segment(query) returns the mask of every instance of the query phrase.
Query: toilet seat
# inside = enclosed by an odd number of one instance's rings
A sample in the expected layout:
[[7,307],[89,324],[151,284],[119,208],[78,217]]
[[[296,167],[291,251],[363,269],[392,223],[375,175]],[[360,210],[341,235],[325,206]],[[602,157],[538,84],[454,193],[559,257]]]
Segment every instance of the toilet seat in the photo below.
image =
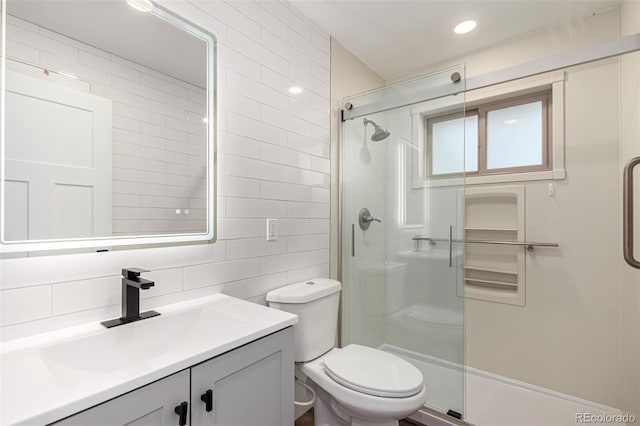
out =
[[[345,349],[335,348],[327,353],[311,361],[301,364],[301,370],[307,377],[312,387],[316,386],[316,392],[321,400],[322,391],[318,392],[320,388],[343,409],[348,411],[353,418],[364,419],[397,419],[405,418],[418,410],[426,402],[426,391],[424,384],[417,394],[407,397],[379,397],[348,388],[330,377],[324,365],[324,359]],[[363,420],[364,424],[376,423]],[[418,378],[422,379],[421,373]]]
[[324,369],[328,376],[336,382],[352,390],[366,394],[376,396],[394,398],[403,398],[415,395],[423,389],[423,377],[421,372],[413,365],[401,358],[389,353],[376,349],[360,345],[352,344],[338,351],[333,351],[322,358]]

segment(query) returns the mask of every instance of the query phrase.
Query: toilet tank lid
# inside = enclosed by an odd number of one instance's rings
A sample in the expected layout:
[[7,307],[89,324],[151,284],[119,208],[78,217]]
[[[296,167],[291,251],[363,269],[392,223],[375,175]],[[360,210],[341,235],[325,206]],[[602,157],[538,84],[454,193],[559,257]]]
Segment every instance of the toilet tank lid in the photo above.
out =
[[296,304],[305,303],[322,298],[340,291],[341,289],[341,282],[326,278],[316,278],[285,286],[271,291],[267,293],[266,298],[267,302],[287,303]]

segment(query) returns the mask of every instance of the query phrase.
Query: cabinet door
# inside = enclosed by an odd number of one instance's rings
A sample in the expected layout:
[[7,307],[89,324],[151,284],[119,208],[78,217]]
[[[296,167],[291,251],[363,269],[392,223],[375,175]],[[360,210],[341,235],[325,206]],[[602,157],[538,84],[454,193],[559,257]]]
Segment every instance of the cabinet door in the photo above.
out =
[[[183,402],[189,402],[189,370],[185,370],[128,393],[55,423],[55,426],[147,426],[179,426],[179,416],[175,412],[175,408]],[[189,407],[187,407],[187,426],[189,419]]]
[[[293,331],[289,328],[243,346],[192,368],[192,426],[223,426],[285,426],[294,424],[294,382]],[[200,399],[209,389],[212,400],[211,411],[206,411],[206,403]]]

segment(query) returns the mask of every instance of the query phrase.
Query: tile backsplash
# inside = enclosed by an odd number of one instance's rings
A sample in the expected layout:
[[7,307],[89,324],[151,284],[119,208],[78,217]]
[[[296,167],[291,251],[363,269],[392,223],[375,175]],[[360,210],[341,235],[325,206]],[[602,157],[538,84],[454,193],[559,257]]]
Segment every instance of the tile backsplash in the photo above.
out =
[[[120,315],[120,270],[127,265],[151,269],[146,276],[155,281],[156,287],[141,293],[143,309],[220,292],[261,303],[269,290],[297,281],[329,274],[329,92],[330,38],[286,3],[277,1],[188,1],[166,0],[161,4],[214,33],[218,40],[218,241],[213,244],[8,259],[0,261],[0,329],[5,340],[30,334]],[[279,218],[279,240],[266,242],[266,218]],[[293,85],[303,87],[303,93],[293,96],[288,90]],[[104,88],[122,82],[103,81]]]

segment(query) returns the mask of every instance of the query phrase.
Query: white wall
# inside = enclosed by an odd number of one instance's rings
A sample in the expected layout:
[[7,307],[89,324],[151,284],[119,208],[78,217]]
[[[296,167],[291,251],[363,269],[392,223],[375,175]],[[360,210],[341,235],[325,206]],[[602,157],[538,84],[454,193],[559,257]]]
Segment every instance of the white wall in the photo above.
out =
[[[120,269],[126,266],[137,266],[154,270],[148,276],[156,282],[155,288],[142,292],[144,308],[220,292],[261,303],[267,291],[292,282],[329,274],[329,163],[330,143],[329,116],[330,38],[285,3],[242,1],[196,1],[164,0],[163,5],[211,32],[218,38],[218,241],[214,244],[1,260],[0,265],[0,321],[3,339],[70,325],[118,316],[120,307]],[[279,218],[280,238],[276,243],[264,241],[266,217]],[[305,89],[301,95],[289,95],[288,88],[295,84]]]

